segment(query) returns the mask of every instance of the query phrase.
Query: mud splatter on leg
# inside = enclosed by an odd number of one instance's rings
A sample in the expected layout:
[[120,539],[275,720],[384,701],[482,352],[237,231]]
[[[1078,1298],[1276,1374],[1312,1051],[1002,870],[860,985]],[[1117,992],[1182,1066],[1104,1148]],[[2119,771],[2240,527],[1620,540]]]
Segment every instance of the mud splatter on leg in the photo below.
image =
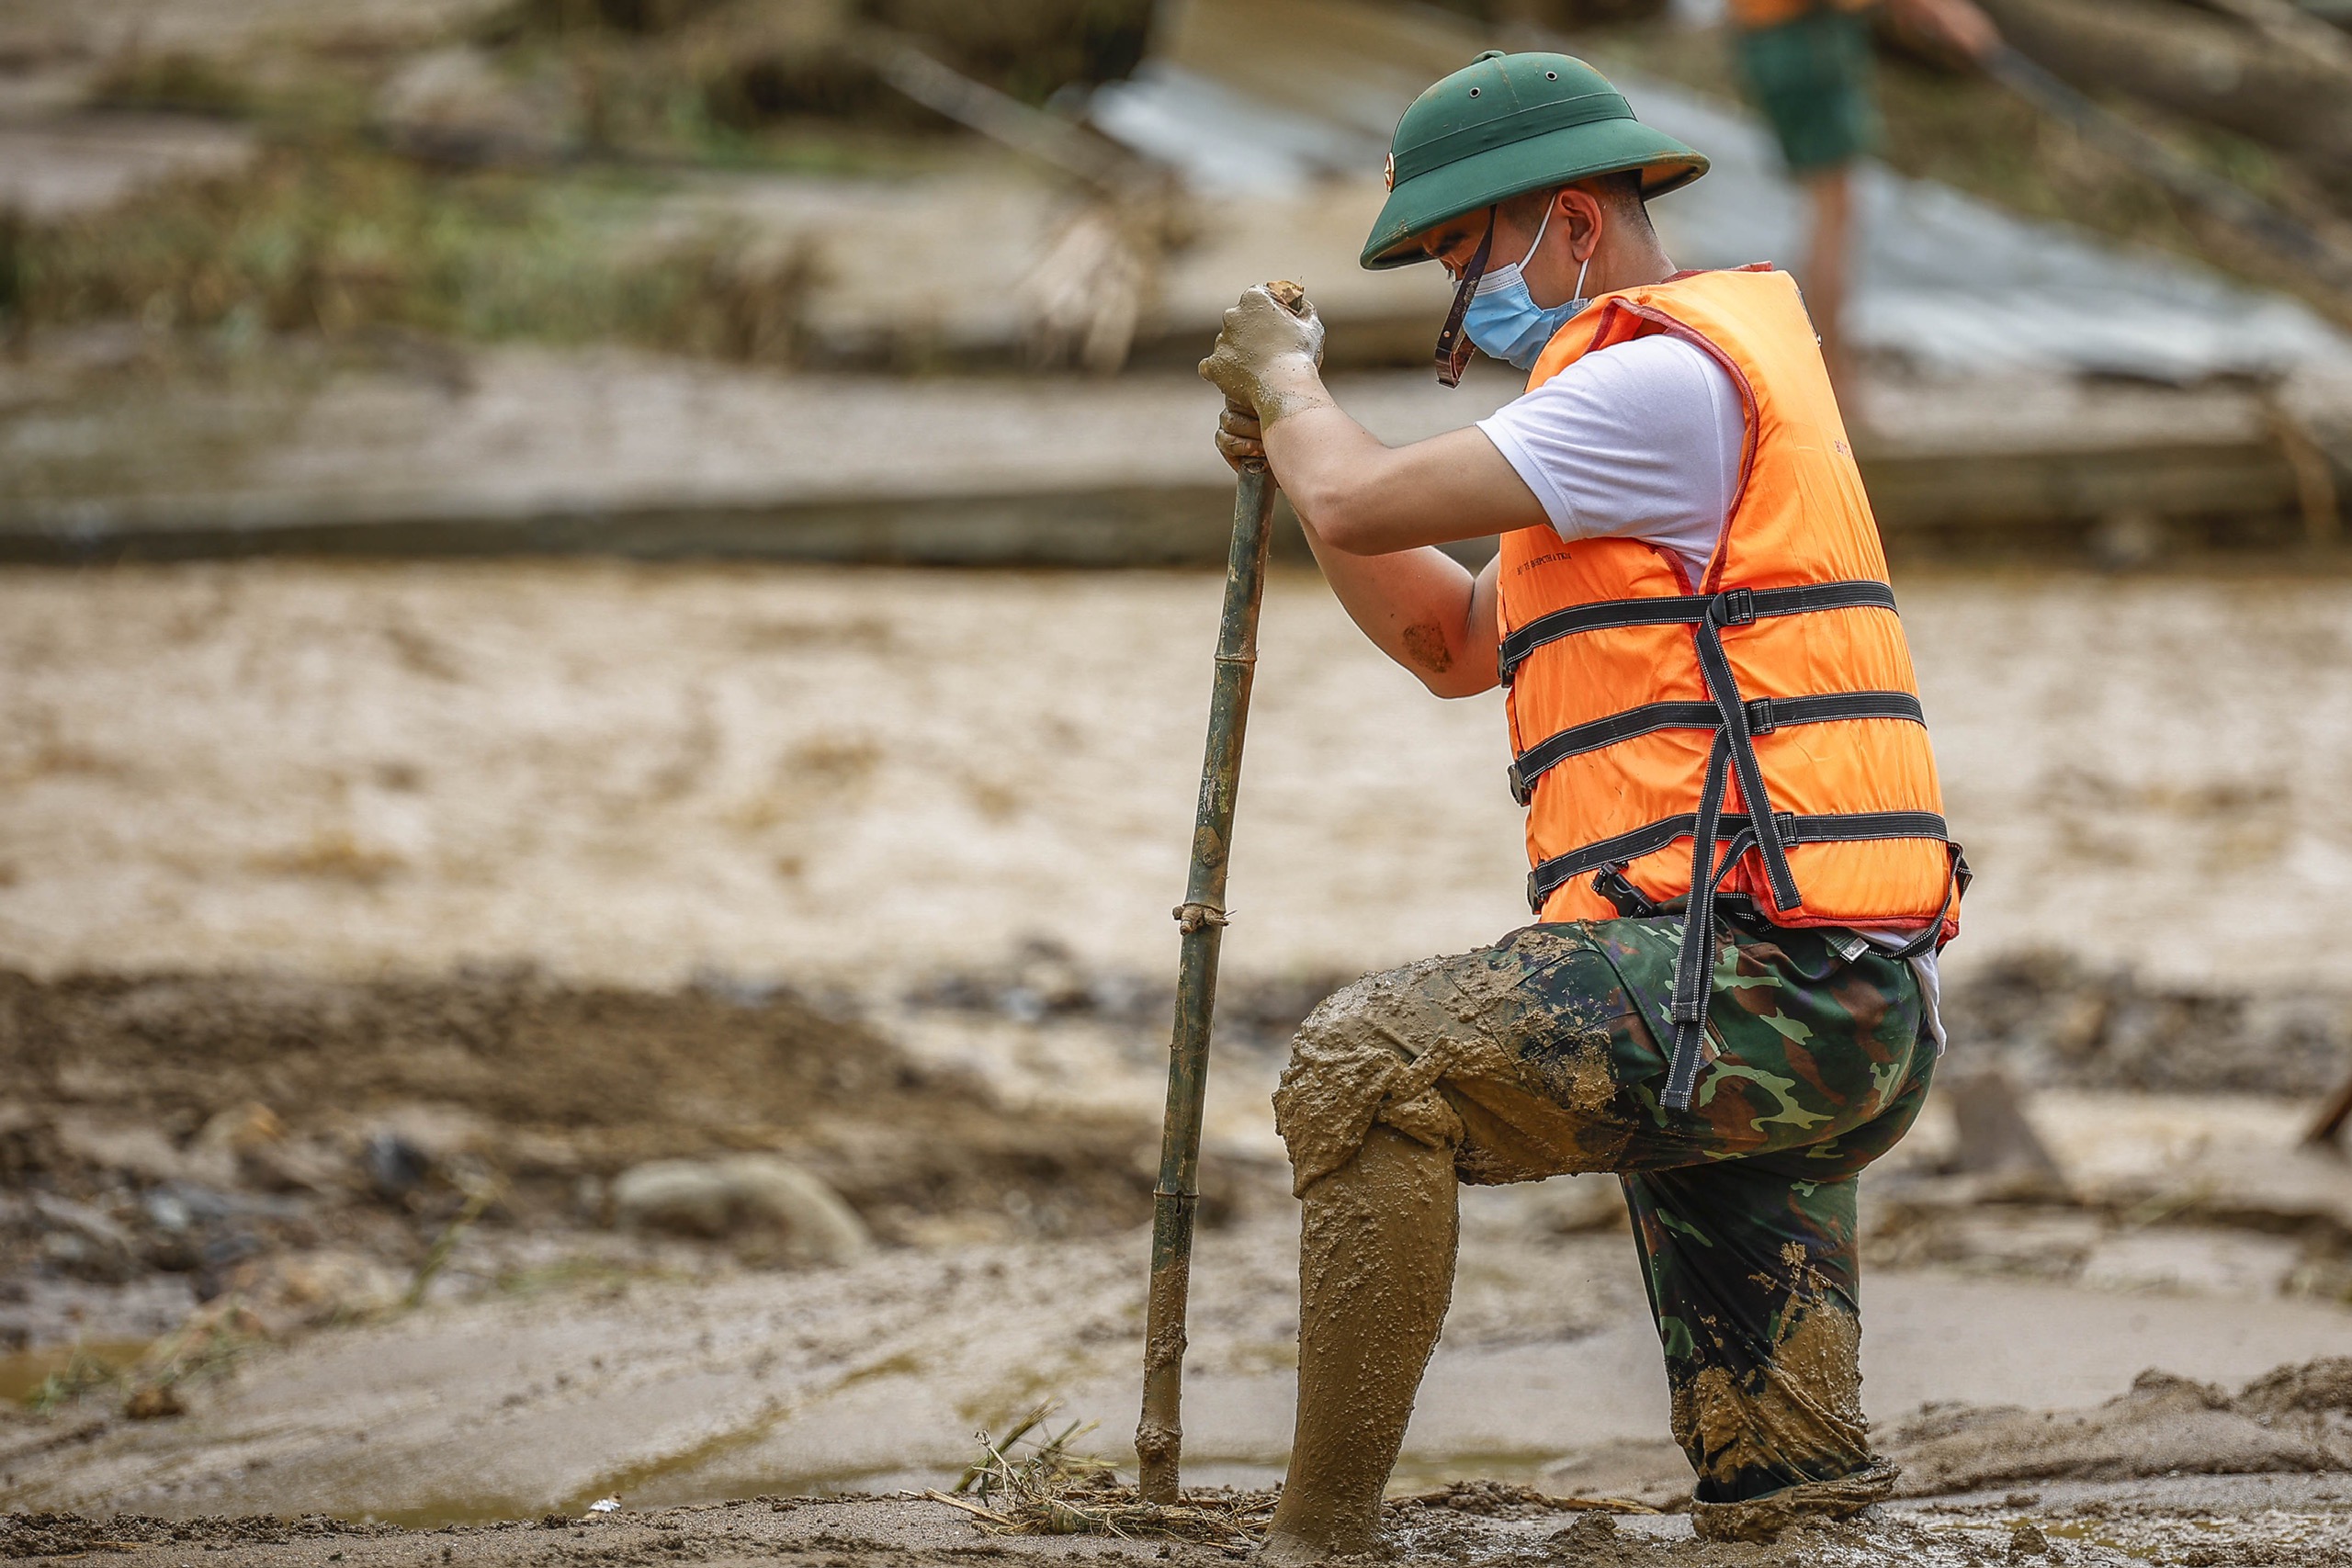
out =
[[1673,1393],[1672,1427],[1697,1475],[1696,1498],[1702,1504],[1739,1503],[1808,1483],[1837,1481],[1869,1471],[1875,1464],[1860,1404],[1854,1228],[1856,1180],[1806,1181],[1740,1162],[1631,1176],[1625,1183]]
[[1450,1301],[1458,1235],[1453,1150],[1376,1126],[1350,1162],[1313,1184],[1306,1193],[1302,1232],[1299,1383],[1295,1432],[1285,1487],[1272,1525],[1267,1556],[1277,1562],[1364,1552],[1377,1541],[1379,1504]]

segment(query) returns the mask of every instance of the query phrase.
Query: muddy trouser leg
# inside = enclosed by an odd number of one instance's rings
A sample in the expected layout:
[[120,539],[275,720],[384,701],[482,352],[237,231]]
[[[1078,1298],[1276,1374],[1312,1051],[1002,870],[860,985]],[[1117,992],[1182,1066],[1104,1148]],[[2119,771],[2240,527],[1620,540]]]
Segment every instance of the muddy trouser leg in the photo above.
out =
[[1672,1393],[1671,1426],[1695,1472],[1694,1519],[1703,1536],[1769,1536],[1799,1514],[1837,1515],[1857,1511],[1891,1492],[1895,1472],[1872,1454],[1860,1401],[1857,1205],[1860,1170],[1899,1139],[1925,1100],[1933,1060],[1924,1053],[1874,1118],[1820,1143],[1758,1156],[1625,1175],[1623,1184]]
[[[1702,1530],[1735,1533],[1764,1497],[1783,1512],[1836,1513],[1883,1495],[1891,1474],[1871,1459],[1854,1383],[1853,1177],[1902,1135],[1923,1100],[1932,1064],[1916,980],[1905,966],[1806,931],[1736,932],[1720,948],[1707,1062],[1689,1113],[1664,1111],[1666,1012],[1681,941],[1677,922],[1634,919],[1524,929],[1489,948],[1369,976],[1328,1000],[1300,1029],[1275,1106],[1305,1209],[1299,1441],[1275,1534],[1312,1544],[1366,1538],[1451,1287],[1453,1204],[1437,1200],[1442,1172],[1482,1185],[1586,1170],[1627,1173],[1649,1260],[1652,1294],[1678,1378],[1677,1432],[1690,1427]],[[1392,1343],[1343,1352],[1349,1325],[1396,1326]],[[1805,1409],[1803,1420],[1776,1416],[1776,1399]]]
[[1375,1545],[1379,1502],[1408,1423],[1420,1380],[1442,1328],[1453,1281],[1458,1235],[1457,1186],[1451,1146],[1432,1146],[1384,1127],[1374,1127],[1351,1160],[1313,1184],[1303,1198],[1299,1377],[1295,1431],[1286,1484],[1272,1524],[1272,1557],[1283,1557],[1283,1543],[1297,1543],[1299,1558],[1361,1553]]
[[1694,1497],[1701,1506],[1737,1503],[1804,1485],[1861,1475],[1875,1464],[1860,1401],[1854,1178],[1809,1183],[1756,1167],[1774,1161],[1734,1161],[1627,1176],[1623,1179],[1672,1392],[1671,1426],[1698,1478]]

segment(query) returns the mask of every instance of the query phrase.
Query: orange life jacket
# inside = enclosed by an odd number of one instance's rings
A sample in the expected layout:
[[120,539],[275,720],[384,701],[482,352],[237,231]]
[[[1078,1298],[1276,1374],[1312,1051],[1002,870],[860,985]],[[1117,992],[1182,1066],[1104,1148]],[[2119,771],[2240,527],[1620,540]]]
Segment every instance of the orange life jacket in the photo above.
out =
[[[1879,536],[1808,316],[1789,276],[1762,267],[1691,274],[1601,297],[1556,333],[1529,377],[1531,391],[1587,354],[1658,332],[1690,341],[1724,366],[1743,396],[1747,440],[1724,530],[1700,583],[1670,550],[1629,537],[1565,540],[1549,525],[1515,530],[1501,538],[1498,615],[1516,792],[1529,807],[1530,905],[1547,922],[1642,913],[1688,895],[1691,927],[1711,931],[1717,890],[1747,897],[1774,924],[1916,930],[1921,944],[1955,936],[1962,869],[1943,821],[1938,778]],[[1692,952],[1677,995],[1677,1026],[1688,1024],[1692,1071],[1711,972]]]

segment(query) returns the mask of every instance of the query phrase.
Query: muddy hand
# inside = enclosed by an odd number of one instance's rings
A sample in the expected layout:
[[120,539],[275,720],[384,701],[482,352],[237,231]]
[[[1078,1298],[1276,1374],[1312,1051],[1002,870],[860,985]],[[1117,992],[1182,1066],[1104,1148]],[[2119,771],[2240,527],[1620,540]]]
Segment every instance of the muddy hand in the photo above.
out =
[[1219,453],[1238,473],[1252,464],[1262,465],[1265,460],[1261,423],[1253,408],[1228,401],[1221,413],[1216,441]]
[[1224,313],[1222,329],[1212,355],[1199,365],[1201,375],[1226,393],[1228,403],[1252,409],[1261,423],[1268,423],[1327,399],[1319,377],[1325,329],[1310,305],[1301,299],[1296,315],[1262,285],[1247,290],[1238,304]]

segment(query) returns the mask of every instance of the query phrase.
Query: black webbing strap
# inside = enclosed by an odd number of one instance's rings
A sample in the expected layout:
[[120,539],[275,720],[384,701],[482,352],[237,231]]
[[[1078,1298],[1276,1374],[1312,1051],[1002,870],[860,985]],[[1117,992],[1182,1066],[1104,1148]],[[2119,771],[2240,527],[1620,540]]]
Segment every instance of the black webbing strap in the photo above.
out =
[[[1521,807],[1530,804],[1535,784],[1546,772],[1566,759],[1663,729],[1713,729],[1719,726],[1720,715],[1713,702],[1674,701],[1648,704],[1558,732],[1521,753],[1509,767],[1508,777],[1514,797]],[[1918,698],[1906,693],[1854,692],[1777,698],[1762,697],[1747,699],[1750,735],[1764,735],[1784,727],[1860,718],[1895,718],[1925,723]]]
[[1679,1111],[1690,1105],[1712,991],[1715,945],[1714,898],[1721,878],[1758,840],[1752,823],[1736,829],[1719,871],[1716,853],[1730,751],[1729,736],[1719,732],[1711,752],[1694,822],[1691,875],[1669,1016],[1674,1031],[1668,1081],[1660,1101],[1665,1108]]
[[[1696,814],[1680,814],[1546,860],[1529,873],[1527,886],[1530,908],[1538,914],[1554,891],[1577,876],[1625,863],[1696,834]],[[1879,812],[1810,816],[1782,813],[1775,819],[1781,842],[1792,845],[1902,838],[1927,838],[1950,841],[1945,818],[1932,812]],[[1724,813],[1720,819],[1719,831],[1735,834],[1751,825],[1746,813]]]
[[[1950,843],[1941,816],[1932,813],[1855,813],[1802,818],[1774,811],[1753,737],[1783,723],[1778,701],[1755,710],[1743,699],[1721,633],[1764,617],[1851,607],[1895,608],[1891,589],[1883,581],[1857,581],[1766,590],[1735,588],[1709,596],[1618,601],[1577,606],[1538,618],[1504,638],[1498,649],[1501,679],[1509,685],[1521,660],[1548,641],[1606,626],[1688,623],[1712,708],[1715,735],[1696,811],[1545,862],[1530,874],[1530,899],[1538,913],[1552,890],[1582,871],[1616,866],[1689,834],[1693,843],[1690,885],[1669,1017],[1674,1039],[1661,1106],[1675,1112],[1689,1109],[1698,1070],[1713,983],[1716,897],[1722,882],[1752,849],[1758,852],[1773,910],[1790,911],[1803,901],[1787,857],[1795,843],[1932,836]],[[1726,815],[1723,809],[1729,783],[1736,776],[1745,812]],[[1532,784],[1514,761],[1514,782]]]
[[1942,926],[1950,915],[1952,904],[1964,894],[1973,877],[1961,845],[1947,842],[1950,866],[1945,897],[1935,918],[1918,935],[1900,948],[1883,951],[1883,956],[1905,961],[1925,953],[1940,942]]
[[1498,676],[1505,687],[1512,682],[1517,666],[1538,647],[1583,632],[1645,625],[1697,624],[1706,619],[1712,606],[1725,602],[1727,618],[1721,625],[1742,625],[1756,619],[1842,608],[1871,607],[1895,609],[1892,588],[1884,582],[1863,580],[1772,589],[1732,589],[1719,594],[1606,601],[1574,606],[1542,615],[1503,637],[1498,647]]
[[[1797,908],[1802,898],[1786,857],[1786,847],[1778,832],[1759,759],[1756,755],[1748,716],[1738,691],[1736,676],[1719,636],[1724,626],[1746,624],[1754,619],[1753,610],[1739,598],[1746,591],[1736,590],[1716,595],[1693,632],[1702,676],[1722,716],[1717,742],[1727,752],[1751,820],[1772,904],[1777,911]],[[1702,832],[1697,846],[1712,864],[1714,844],[1711,835]]]

